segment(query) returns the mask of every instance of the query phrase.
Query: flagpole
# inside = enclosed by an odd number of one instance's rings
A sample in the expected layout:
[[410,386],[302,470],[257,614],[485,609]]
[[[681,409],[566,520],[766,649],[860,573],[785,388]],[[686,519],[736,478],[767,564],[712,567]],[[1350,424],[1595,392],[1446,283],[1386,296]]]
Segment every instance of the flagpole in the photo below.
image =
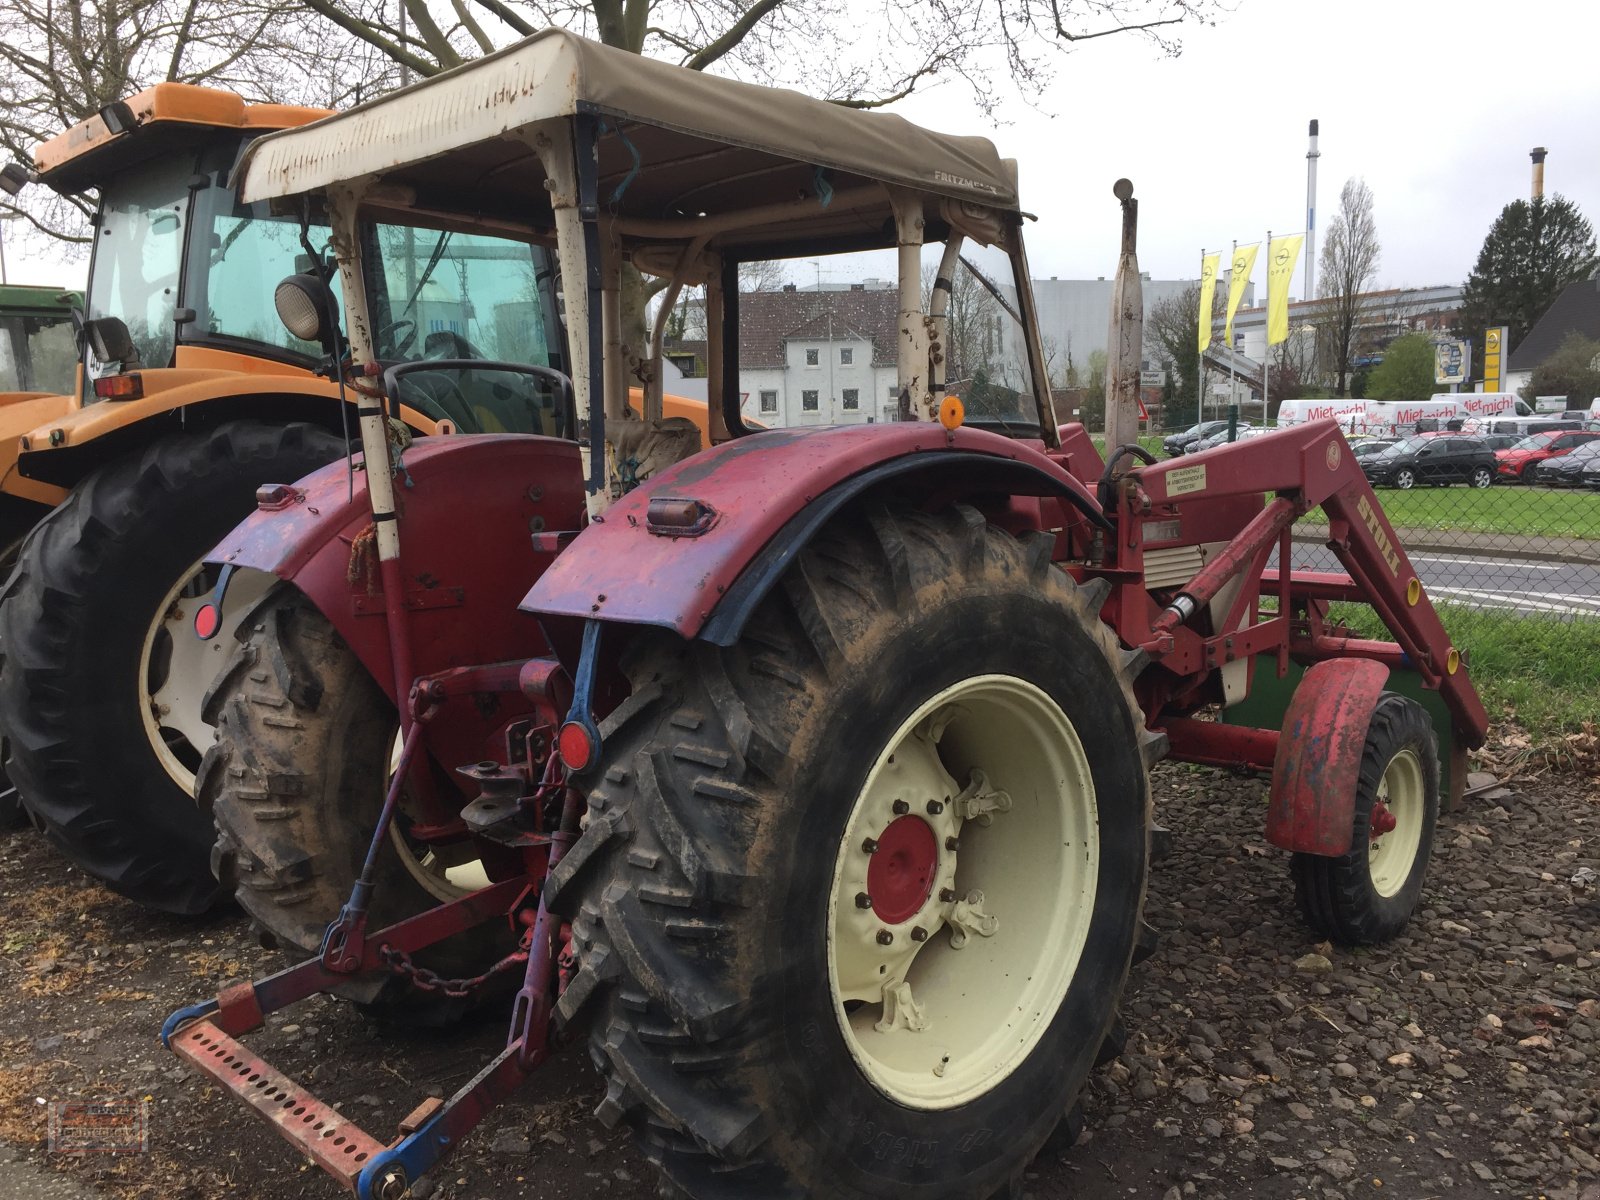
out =
[[[1204,422],[1204,406],[1205,392],[1204,381],[1206,377],[1205,349],[1199,351],[1199,360],[1197,364],[1196,391],[1196,424]],[[1201,304],[1205,300],[1204,287],[1206,251],[1202,246],[1200,279],[1201,291]],[[1208,331],[1210,327],[1210,313],[1200,313],[1200,320],[1207,321]],[[1205,348],[1209,348],[1210,337]]]
[[[1229,400],[1230,408],[1236,406],[1236,352],[1234,347],[1230,324],[1225,324],[1225,336],[1228,340],[1230,379]],[[1232,246],[1229,285],[1231,294],[1235,282],[1232,277],[1232,271],[1237,268],[1237,240],[1233,239]]]
[[1269,409],[1270,363],[1272,296],[1272,235],[1269,228],[1263,247],[1266,265],[1264,279],[1265,300],[1263,307],[1264,320],[1263,324],[1262,391],[1262,424],[1265,428]]

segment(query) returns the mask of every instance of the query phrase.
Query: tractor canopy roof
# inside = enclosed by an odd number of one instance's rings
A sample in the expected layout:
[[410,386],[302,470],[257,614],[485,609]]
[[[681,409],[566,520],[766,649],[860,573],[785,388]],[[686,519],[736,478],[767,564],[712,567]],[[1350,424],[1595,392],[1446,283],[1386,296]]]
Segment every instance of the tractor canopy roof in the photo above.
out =
[[[599,122],[599,199],[606,214],[635,222],[692,223],[695,219],[815,198],[821,202],[805,215],[721,235],[717,244],[749,246],[849,236],[882,240],[887,204],[878,184],[900,185],[935,198],[1009,210],[1018,208],[1015,168],[986,138],[940,135],[891,114],[855,110],[790,91],[738,82],[627,53],[558,29],[547,29],[503,50],[305,128],[262,137],[248,149],[234,178],[243,200],[255,201],[309,193],[364,177],[411,189],[413,207],[535,224],[550,211],[542,167],[531,143],[554,120],[589,114]],[[857,201],[830,204],[835,195]]]
[[83,292],[58,287],[29,285],[0,285],[0,316],[21,312],[32,314],[70,313],[73,308],[82,308],[84,304]]
[[34,152],[35,168],[44,184],[67,195],[100,186],[109,176],[138,163],[193,143],[196,133],[208,130],[235,130],[241,133],[281,129],[306,124],[331,114],[327,109],[271,104],[250,104],[234,92],[180,83],[160,83],[112,105],[39,145]]

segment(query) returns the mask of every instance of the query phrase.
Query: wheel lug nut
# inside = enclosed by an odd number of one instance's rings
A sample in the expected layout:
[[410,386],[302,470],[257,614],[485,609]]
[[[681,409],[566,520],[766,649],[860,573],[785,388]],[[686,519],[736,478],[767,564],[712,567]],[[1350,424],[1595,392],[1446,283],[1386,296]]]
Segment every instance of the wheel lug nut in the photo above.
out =
[[900,815],[905,815],[909,810],[909,804],[903,800],[897,800],[893,802],[892,809],[895,814]]
[[911,932],[911,936],[912,940],[920,943],[926,940],[928,936],[927,931],[920,927],[914,927]]
[[870,895],[865,892],[860,892],[856,894],[855,901],[856,907],[863,910],[870,908],[872,903]]
[[875,937],[878,944],[885,946],[892,944],[894,937],[893,933],[886,929],[880,929]]
[[878,851],[879,845],[877,840],[868,836],[863,843],[863,851],[869,855],[874,854]]
[[939,898],[941,902],[948,903],[954,902],[957,898],[957,894],[955,890],[951,888],[942,888],[939,893]]
[[939,815],[943,810],[943,804],[937,800],[931,800],[927,802],[926,811],[931,815]]
[[946,839],[945,844],[945,848],[949,851],[954,852],[958,850],[960,845],[960,841],[958,837],[952,836]]

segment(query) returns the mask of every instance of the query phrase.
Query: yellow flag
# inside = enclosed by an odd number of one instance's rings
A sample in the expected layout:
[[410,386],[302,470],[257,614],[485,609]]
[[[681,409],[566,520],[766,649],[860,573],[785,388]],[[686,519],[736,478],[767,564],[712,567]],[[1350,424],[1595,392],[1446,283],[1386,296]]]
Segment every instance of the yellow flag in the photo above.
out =
[[1228,302],[1226,311],[1225,340],[1229,349],[1233,349],[1233,320],[1253,270],[1260,243],[1235,248],[1231,265],[1231,276]]
[[1198,325],[1198,346],[1200,353],[1204,353],[1212,339],[1214,295],[1220,256],[1216,254],[1203,255],[1200,282],[1200,295]]
[[1285,342],[1288,336],[1288,308],[1290,283],[1304,240],[1303,234],[1272,238],[1269,249],[1268,280],[1267,284],[1268,330],[1267,342],[1269,346]]

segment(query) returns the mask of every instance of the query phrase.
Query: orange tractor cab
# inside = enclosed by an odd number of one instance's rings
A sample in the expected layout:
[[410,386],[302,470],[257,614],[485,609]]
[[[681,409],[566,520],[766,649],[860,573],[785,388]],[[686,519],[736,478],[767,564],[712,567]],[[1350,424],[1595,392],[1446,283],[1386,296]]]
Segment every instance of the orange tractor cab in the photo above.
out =
[[[200,561],[219,538],[252,508],[260,484],[297,477],[350,451],[356,397],[337,378],[344,345],[303,340],[284,329],[273,311],[273,287],[288,274],[327,274],[328,227],[241,201],[229,180],[240,155],[260,134],[318,122],[325,110],[249,103],[235,93],[162,83],[114,105],[38,147],[31,171],[14,164],[3,172],[9,189],[31,182],[67,194],[98,193],[76,386],[69,394],[0,397],[0,528],[18,566],[0,603],[0,714],[11,780],[37,824],[76,861],[126,895],[175,912],[201,911],[219,895],[210,867],[211,821],[192,804],[196,772],[213,735],[201,709],[223,659],[222,642],[198,643],[190,634],[193,612],[219,572]],[[439,431],[574,434],[558,399],[487,368],[497,359],[565,368],[553,258],[544,246],[494,228],[420,227],[407,215],[375,214],[361,226],[377,358],[385,364],[420,363],[390,417],[397,463],[410,437]],[[217,621],[229,633],[271,579],[240,574]],[[424,369],[438,359],[473,360],[479,369],[446,373]]]
[[[199,791],[218,823],[217,868],[252,915],[305,961],[172,1014],[163,1039],[362,1200],[398,1200],[554,1050],[552,1021],[588,1035],[601,1121],[631,1127],[673,1196],[979,1200],[1020,1193],[1024,1171],[1116,1038],[1118,1000],[1132,960],[1150,945],[1141,917],[1153,833],[1148,768],[1164,755],[1271,775],[1266,837],[1286,852],[1304,918],[1324,935],[1361,944],[1394,936],[1421,895],[1441,789],[1441,750],[1480,744],[1487,719],[1462,661],[1336,425],[1326,420],[1159,464],[1135,444],[1100,455],[1082,426],[1056,424],[1030,283],[1016,170],[988,143],[672,66],[552,31],[305,129],[261,138],[236,173],[243,199],[328,216],[343,294],[305,275],[279,285],[279,314],[301,338],[349,338],[366,471],[339,464],[261,490],[256,512],[218,543],[212,562],[273,575],[206,707],[219,726]],[[430,438],[394,464],[386,426],[417,366],[385,364],[364,224],[400,207],[422,220],[513,229],[555,250],[564,281],[568,367],[504,366],[574,397],[589,453],[555,436]],[[861,335],[897,382],[876,389],[877,422],[753,431],[740,418],[749,379],[740,262],[803,264],[829,253],[878,253],[894,264],[894,320]],[[413,1020],[498,1002],[510,1016],[504,1048],[452,1094],[422,1098],[393,1136],[370,1132],[253,1053],[244,1036],[312,993],[335,993]],[[705,285],[714,442],[639,480],[635,438],[665,430],[657,397],[629,421],[619,317],[629,269]],[[1341,573],[1290,570],[1291,525],[1320,507]],[[1210,718],[1304,666],[1283,720],[1233,726]],[[1356,639],[1329,617],[1331,600],[1370,603],[1395,640]],[[1409,670],[1442,703],[1442,732],[1389,682]],[[812,362],[802,333],[788,359],[810,392],[843,364]],[[953,296],[970,297],[979,338],[957,341]]]

